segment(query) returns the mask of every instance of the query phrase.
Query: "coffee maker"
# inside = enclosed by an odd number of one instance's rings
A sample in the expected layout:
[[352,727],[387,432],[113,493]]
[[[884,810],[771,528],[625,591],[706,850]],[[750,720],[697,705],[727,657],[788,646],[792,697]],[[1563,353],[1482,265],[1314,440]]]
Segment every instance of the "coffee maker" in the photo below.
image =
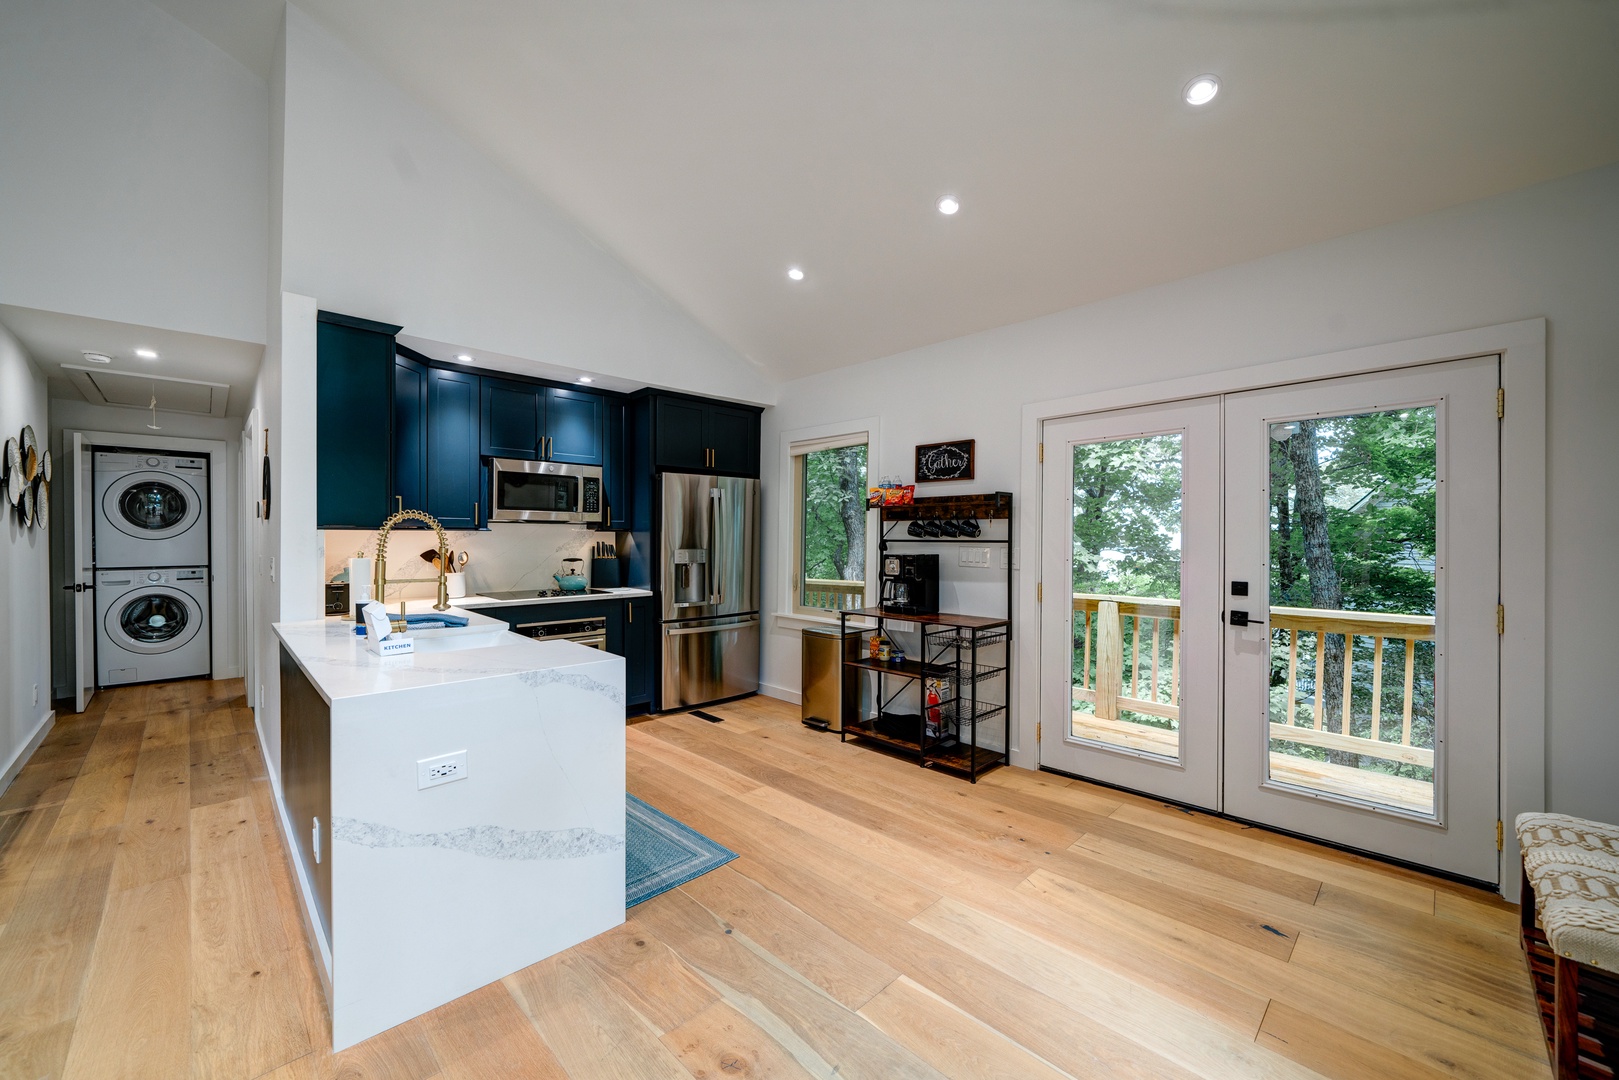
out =
[[884,555],[881,575],[880,606],[885,613],[908,615],[930,615],[939,612],[939,556],[935,554]]

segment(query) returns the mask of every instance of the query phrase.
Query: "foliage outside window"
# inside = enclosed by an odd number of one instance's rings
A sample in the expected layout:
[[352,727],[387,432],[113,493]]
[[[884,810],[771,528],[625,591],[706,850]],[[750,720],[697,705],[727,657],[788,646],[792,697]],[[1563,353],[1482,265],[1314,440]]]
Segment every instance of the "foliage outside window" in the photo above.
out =
[[808,611],[836,611],[864,607],[867,540],[867,446],[863,440],[856,444],[817,447],[794,455],[798,510],[797,549],[797,609]]

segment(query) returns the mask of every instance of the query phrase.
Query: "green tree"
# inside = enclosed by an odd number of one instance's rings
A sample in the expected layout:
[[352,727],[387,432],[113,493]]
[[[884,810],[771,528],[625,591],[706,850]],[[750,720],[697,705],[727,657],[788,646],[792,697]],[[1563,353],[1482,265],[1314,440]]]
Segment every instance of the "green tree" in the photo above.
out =
[[803,455],[803,577],[812,579],[864,581],[866,554],[867,447],[863,444],[811,452]]

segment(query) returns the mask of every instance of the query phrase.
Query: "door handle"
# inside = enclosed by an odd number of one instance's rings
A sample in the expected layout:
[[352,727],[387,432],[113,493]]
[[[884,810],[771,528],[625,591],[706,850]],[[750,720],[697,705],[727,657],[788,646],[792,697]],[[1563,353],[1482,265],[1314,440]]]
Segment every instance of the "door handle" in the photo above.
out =
[[665,636],[682,636],[698,634],[716,633],[758,626],[760,621],[756,618],[752,618],[742,621],[718,625],[694,627],[671,627],[665,629]]
[[1228,614],[1228,624],[1235,627],[1245,627],[1251,625],[1265,625],[1264,620],[1251,619],[1247,611],[1243,610],[1231,610]]
[[710,494],[709,560],[709,577],[712,588],[709,602],[714,605],[723,603],[722,570],[718,556],[717,535],[720,516],[723,511],[723,489],[713,488]]

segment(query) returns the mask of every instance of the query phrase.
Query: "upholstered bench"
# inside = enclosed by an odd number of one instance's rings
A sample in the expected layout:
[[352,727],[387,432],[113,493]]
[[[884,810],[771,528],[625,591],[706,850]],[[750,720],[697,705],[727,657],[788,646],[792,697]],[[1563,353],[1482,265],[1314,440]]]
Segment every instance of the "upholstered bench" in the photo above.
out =
[[1518,816],[1515,826],[1523,857],[1522,937],[1557,1080],[1612,1080],[1619,1065],[1619,827],[1558,814],[1530,813]]

